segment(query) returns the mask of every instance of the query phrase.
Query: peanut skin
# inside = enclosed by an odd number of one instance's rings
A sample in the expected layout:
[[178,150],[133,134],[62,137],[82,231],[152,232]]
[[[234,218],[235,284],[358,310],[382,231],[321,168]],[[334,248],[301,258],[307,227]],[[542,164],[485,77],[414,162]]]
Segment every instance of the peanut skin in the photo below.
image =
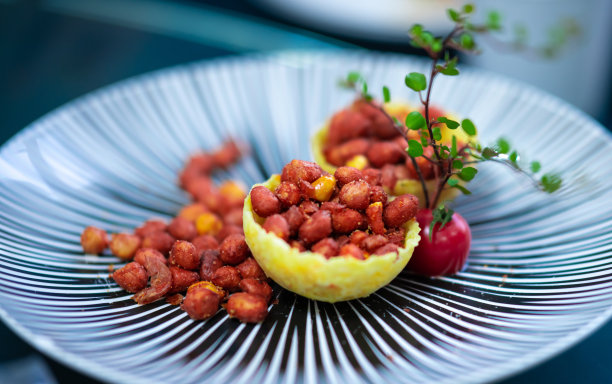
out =
[[281,209],[281,202],[272,191],[263,186],[255,186],[251,191],[251,201],[253,209],[258,216],[263,217],[267,217],[274,214],[280,213]]
[[267,307],[267,302],[264,297],[244,292],[238,292],[231,295],[226,305],[226,309],[230,317],[238,319],[240,322],[251,323],[257,323],[263,321],[267,315],[268,312]]
[[320,210],[315,213],[300,226],[298,234],[299,238],[308,244],[314,243],[328,236],[332,233],[332,222],[330,213],[328,211]]
[[147,273],[144,267],[138,263],[134,262],[130,262],[123,267],[117,270],[113,273],[112,277],[119,286],[128,292],[135,293],[145,288],[148,280]]
[[266,232],[271,233],[282,239],[286,241],[289,239],[291,233],[289,224],[285,218],[281,214],[277,214],[267,217],[262,227]]
[[384,210],[383,216],[386,226],[392,228],[399,227],[409,220],[415,217],[418,209],[418,200],[414,195],[406,194],[397,197],[386,206]]
[[362,180],[357,180],[359,181],[354,181],[347,184],[342,187],[339,194],[339,198],[340,202],[350,208],[358,210],[365,210],[370,203],[370,186],[367,182]]

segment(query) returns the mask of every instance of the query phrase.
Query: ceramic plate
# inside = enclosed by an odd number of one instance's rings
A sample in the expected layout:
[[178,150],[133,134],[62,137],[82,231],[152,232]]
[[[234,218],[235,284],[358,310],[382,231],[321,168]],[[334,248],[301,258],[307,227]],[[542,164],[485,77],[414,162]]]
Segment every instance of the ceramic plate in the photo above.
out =
[[128,80],[81,98],[39,119],[0,149],[0,313],[7,324],[36,348],[93,377],[110,382],[265,382],[411,382],[479,382],[500,379],[551,357],[588,335],[612,315],[612,177],[612,141],[604,129],[579,111],[540,91],[485,73],[467,70],[458,78],[439,78],[433,93],[435,103],[477,123],[483,143],[491,143],[499,136],[509,137],[526,160],[540,160],[546,170],[562,171],[566,185],[552,197],[536,191],[529,180],[503,167],[485,164],[471,185],[473,194],[456,200],[455,207],[472,225],[473,242],[467,268],[456,276],[433,279],[404,274],[368,298],[334,305],[311,301],[277,288],[278,302],[261,325],[244,325],[228,318],[223,310],[206,322],[191,321],[179,308],[160,302],[139,307],[109,277],[109,265],[121,266],[115,256],[83,256],[79,243],[80,231],[89,224],[111,231],[129,230],[151,217],[169,218],[189,199],[176,185],[176,175],[190,152],[217,146],[225,137],[238,137],[250,143],[254,153],[217,179],[238,178],[249,184],[264,180],[292,158],[310,159],[309,137],[327,117],[354,97],[335,86],[348,70],[360,70],[369,80],[370,90],[390,85],[393,98],[417,102],[402,84],[405,73],[426,70],[427,62],[407,57],[361,53],[287,53],[264,56],[245,56],[183,66]]

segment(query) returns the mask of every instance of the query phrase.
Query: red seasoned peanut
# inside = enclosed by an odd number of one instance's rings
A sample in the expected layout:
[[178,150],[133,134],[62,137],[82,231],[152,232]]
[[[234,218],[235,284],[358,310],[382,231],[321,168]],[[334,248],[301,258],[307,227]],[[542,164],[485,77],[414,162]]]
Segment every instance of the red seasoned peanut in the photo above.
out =
[[339,196],[340,202],[350,208],[361,210],[365,210],[368,206],[370,202],[370,185],[366,181],[362,180],[357,180],[359,181],[354,181],[343,186],[340,191]]
[[305,220],[306,218],[303,212],[296,206],[291,206],[288,210],[281,214],[283,215],[289,226],[290,232],[290,236],[294,236],[298,233],[299,228]]
[[381,169],[381,185],[389,189],[389,190],[393,190],[396,184],[398,179],[395,173],[395,166],[391,164],[385,164]]
[[138,236],[126,233],[119,233],[117,234],[113,234],[109,245],[112,253],[116,256],[122,259],[127,260],[132,259],[134,255],[137,250],[141,245],[141,240]]
[[141,247],[146,248],[152,248],[157,250],[163,254],[167,255],[174,244],[175,240],[171,235],[166,232],[156,232],[145,235],[142,240]]
[[241,277],[238,271],[235,267],[229,266],[222,266],[215,271],[211,280],[214,284],[220,287],[229,291],[235,291],[238,289]]
[[337,242],[339,247],[341,247],[350,242],[349,236],[345,235],[340,235],[342,236],[338,236],[336,239]]
[[378,186],[371,186],[370,197],[370,202],[373,203],[377,202],[381,202],[384,206],[387,202],[388,197],[383,188],[384,187]]
[[319,205],[316,203],[312,201],[308,200],[302,202],[299,206],[303,214],[310,216],[317,212],[319,209]]
[[244,235],[244,231],[242,227],[243,226],[231,225],[226,225],[222,227],[222,228],[216,235],[216,239],[221,242],[231,235]]
[[386,233],[385,224],[383,220],[383,206],[381,202],[377,202],[369,205],[366,210],[366,214],[369,228],[375,234],[382,235]]
[[132,293],[138,292],[146,287],[148,278],[147,273],[144,267],[138,263],[134,262],[130,262],[123,267],[117,270],[113,273],[112,277],[119,286],[125,290]]
[[207,176],[200,175],[186,181],[185,190],[192,196],[194,200],[198,201],[202,201],[204,197],[208,194],[215,192],[214,182]]
[[188,293],[192,290],[198,288],[204,288],[209,290],[218,295],[218,296],[220,300],[224,300],[226,296],[226,292],[222,289],[211,282],[209,281],[200,281],[195,283],[188,287],[187,293]]
[[332,165],[339,166],[345,165],[347,161],[358,155],[364,155],[369,149],[371,144],[371,140],[363,138],[356,138],[358,139],[353,139],[333,147],[328,147],[324,152],[326,158]]
[[223,262],[219,259],[219,251],[215,250],[205,250],[201,252],[201,257],[200,276],[201,280],[211,281],[216,271],[223,266]]
[[185,240],[190,241],[194,239],[198,234],[194,222],[179,216],[174,218],[167,227],[168,233],[176,239],[181,240]]
[[366,117],[358,111],[353,109],[345,109],[336,113],[331,119],[327,135],[327,145],[334,146],[351,138],[365,135],[371,123],[367,117]]
[[168,267],[158,259],[154,257],[146,257],[144,267],[150,279],[150,286],[139,291],[133,296],[133,300],[140,304],[147,304],[158,300],[164,297],[172,287],[172,276]]
[[214,236],[210,235],[200,235],[192,240],[192,244],[196,247],[197,254],[201,254],[203,250],[216,249],[219,247],[219,243]]
[[286,241],[289,239],[291,230],[289,224],[285,218],[285,217],[280,214],[276,214],[271,216],[267,217],[262,227],[266,232],[271,233],[282,239]]
[[197,253],[196,248],[193,244],[187,241],[177,240],[173,245],[170,252],[169,263],[172,265],[176,265],[189,270],[194,270],[199,269],[200,265],[200,255]]
[[328,201],[330,202],[326,202],[322,203],[320,209],[328,211],[332,213],[340,211],[347,208],[346,207],[346,206],[338,202]]
[[379,168],[386,164],[395,164],[403,160],[405,156],[405,154],[396,143],[385,141],[374,143],[369,149],[366,155],[370,163],[375,167]]
[[381,185],[381,182],[382,174],[381,170],[373,168],[368,168],[363,171],[364,179],[370,186]]
[[346,166],[342,166],[337,168],[334,174],[334,176],[338,181],[340,185],[344,185],[349,183],[353,181],[362,180],[364,177],[362,172],[358,169],[353,167]]
[[136,251],[136,252],[133,260],[138,263],[144,266],[145,264],[145,258],[150,257],[158,258],[157,259],[165,264],[166,260],[165,256],[158,251],[154,249],[148,248],[141,248]]
[[193,271],[188,270],[178,267],[174,266],[170,266],[169,269],[171,273],[172,277],[172,285],[170,290],[168,293],[172,294],[173,293],[183,292],[193,284],[199,281],[200,277],[198,273]]
[[213,162],[214,166],[222,168],[226,168],[238,160],[241,156],[241,151],[237,143],[231,140],[224,143],[221,147],[214,151],[211,155]]
[[339,247],[336,241],[332,238],[327,237],[321,240],[314,244],[311,248],[312,252],[318,253],[324,256],[328,259],[338,254]]
[[382,235],[371,235],[364,239],[361,245],[361,247],[365,249],[367,252],[371,253],[375,251],[377,249],[385,245],[389,242],[388,238]]
[[298,181],[298,185],[300,192],[301,197],[305,199],[315,199],[315,187],[310,183],[303,180]]
[[320,210],[315,213],[300,226],[298,233],[299,238],[308,244],[314,243],[328,236],[332,233],[332,228],[331,215],[328,211]]
[[83,249],[85,253],[92,254],[98,254],[102,252],[107,248],[108,244],[108,240],[106,232],[104,230],[91,226],[87,226],[81,234],[80,241]]
[[399,248],[396,244],[390,243],[387,244],[379,248],[372,253],[374,255],[382,255],[393,252],[398,253],[398,248]]
[[385,207],[383,216],[385,224],[389,227],[399,227],[409,220],[415,217],[418,209],[418,200],[414,195],[408,194],[403,194],[405,195],[398,196]]
[[226,225],[235,225],[241,227],[243,226],[243,211],[242,207],[238,207],[240,208],[235,208],[231,210],[226,214],[225,214],[223,218]]
[[378,105],[362,100],[357,100],[352,104],[352,109],[359,111],[360,113],[370,121],[369,131],[368,133],[382,139],[389,139],[399,135],[398,131],[394,126],[393,121],[388,116],[383,113]]
[[405,238],[406,232],[405,228],[401,227],[396,230],[388,232],[386,236],[389,240],[389,242],[397,245],[401,247],[403,247],[405,243]]
[[186,219],[193,222],[198,218],[201,214],[209,212],[209,210],[204,204],[200,203],[193,203],[183,207],[179,212],[178,216]]
[[249,293],[240,292],[231,295],[226,305],[226,310],[229,316],[237,319],[241,322],[250,323],[257,323],[263,321],[267,315],[268,311],[266,298]]
[[251,278],[246,278],[241,281],[239,286],[242,291],[247,293],[252,294],[263,297],[267,303],[269,303],[273,293],[273,290],[267,282]]
[[360,249],[357,245],[349,243],[350,244],[346,244],[340,248],[339,255],[342,256],[348,257],[352,257],[359,260],[364,260],[365,258],[364,252]]
[[248,257],[246,260],[236,266],[236,268],[240,274],[243,279],[256,279],[263,280],[267,278],[264,272],[257,262],[253,257]]
[[205,287],[198,287],[189,290],[181,305],[181,309],[185,311],[189,316],[191,318],[195,320],[203,320],[211,317],[216,314],[219,307],[220,300],[218,295]]
[[349,238],[350,243],[355,245],[359,247],[361,247],[362,242],[368,237],[367,233],[363,231],[357,230],[352,233]]
[[160,220],[147,220],[139,227],[134,230],[134,234],[142,238],[149,234],[158,232],[162,232],[166,231],[167,227],[166,223]]
[[283,206],[288,207],[299,204],[302,198],[300,189],[296,184],[289,182],[281,182],[276,189],[275,193],[278,199],[279,199]]
[[245,235],[235,234],[231,235],[224,239],[219,248],[221,261],[227,264],[236,265],[242,262],[249,256],[250,252],[244,236]]
[[348,208],[343,209],[332,212],[332,225],[335,232],[340,233],[350,233],[357,229],[362,228],[367,224],[367,220],[365,216],[361,213],[355,210]]
[[296,184],[301,180],[311,183],[318,179],[323,173],[322,169],[317,163],[301,160],[293,160],[284,166],[281,175],[281,182],[290,182]]
[[267,188],[263,186],[257,186],[252,189],[250,194],[251,198],[252,207],[256,214],[262,217],[266,217],[280,212],[281,208],[281,203],[274,193]]

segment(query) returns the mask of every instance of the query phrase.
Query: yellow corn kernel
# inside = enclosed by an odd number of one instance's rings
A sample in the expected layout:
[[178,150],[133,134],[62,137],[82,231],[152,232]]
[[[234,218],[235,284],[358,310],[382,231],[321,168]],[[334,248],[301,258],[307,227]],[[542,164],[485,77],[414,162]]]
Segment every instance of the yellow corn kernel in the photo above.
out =
[[199,281],[189,286],[188,291],[187,289],[187,294],[194,288],[199,287],[203,287],[218,295],[222,299],[225,295],[225,291],[221,288],[209,281]]
[[314,188],[314,198],[319,201],[323,202],[324,201],[328,201],[331,197],[334,191],[336,183],[336,179],[331,175],[324,175],[319,178],[312,183],[312,185]]
[[348,166],[356,168],[360,170],[362,170],[366,168],[369,164],[368,160],[367,159],[364,155],[356,155],[347,161],[346,166]]
[[239,183],[235,181],[229,180],[223,182],[218,189],[220,194],[226,196],[233,198],[244,200],[246,196],[245,188]]
[[214,214],[210,213],[202,213],[196,220],[196,227],[198,234],[202,235],[204,234],[215,235],[223,228],[223,224],[219,217]]
[[183,207],[179,212],[177,216],[184,218],[193,222],[197,221],[196,220],[201,214],[209,212],[209,210],[204,204],[200,203],[193,203]]

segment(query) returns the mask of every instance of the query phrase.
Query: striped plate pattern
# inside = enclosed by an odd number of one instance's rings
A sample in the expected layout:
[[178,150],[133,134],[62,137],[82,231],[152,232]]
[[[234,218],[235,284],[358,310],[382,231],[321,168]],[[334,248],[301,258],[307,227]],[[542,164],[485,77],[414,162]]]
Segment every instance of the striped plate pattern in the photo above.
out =
[[491,74],[467,70],[458,78],[439,78],[433,96],[435,103],[476,122],[485,145],[500,136],[509,137],[526,160],[539,159],[546,170],[562,171],[565,186],[552,197],[535,191],[528,179],[498,165],[483,165],[472,185],[473,195],[457,199],[455,207],[472,225],[473,243],[467,268],[456,276],[433,279],[404,274],[368,298],[333,305],[311,301],[277,288],[278,303],[271,306],[269,317],[260,325],[244,325],[228,318],[223,310],[205,322],[192,322],[182,310],[162,302],[139,307],[108,278],[110,264],[120,267],[120,261],[109,254],[98,257],[81,254],[79,233],[88,224],[114,231],[129,230],[150,217],[170,218],[189,199],[175,184],[176,175],[189,153],[216,146],[229,136],[241,138],[251,144],[253,154],[217,178],[238,178],[249,184],[264,180],[292,158],[310,158],[309,135],[334,111],[351,101],[353,95],[335,87],[348,70],[359,70],[368,78],[371,90],[389,84],[394,99],[417,101],[402,85],[405,73],[426,70],[426,62],[403,56],[337,51],[333,52],[293,52],[222,59],[169,69],[123,82],[81,98],[36,121],[0,150],[0,314],[6,323],[35,347],[94,377],[111,382],[247,383],[393,382],[480,382],[498,379],[517,372],[562,351],[586,336],[610,317],[612,309],[612,193],[612,139],[590,118],[551,96]]

